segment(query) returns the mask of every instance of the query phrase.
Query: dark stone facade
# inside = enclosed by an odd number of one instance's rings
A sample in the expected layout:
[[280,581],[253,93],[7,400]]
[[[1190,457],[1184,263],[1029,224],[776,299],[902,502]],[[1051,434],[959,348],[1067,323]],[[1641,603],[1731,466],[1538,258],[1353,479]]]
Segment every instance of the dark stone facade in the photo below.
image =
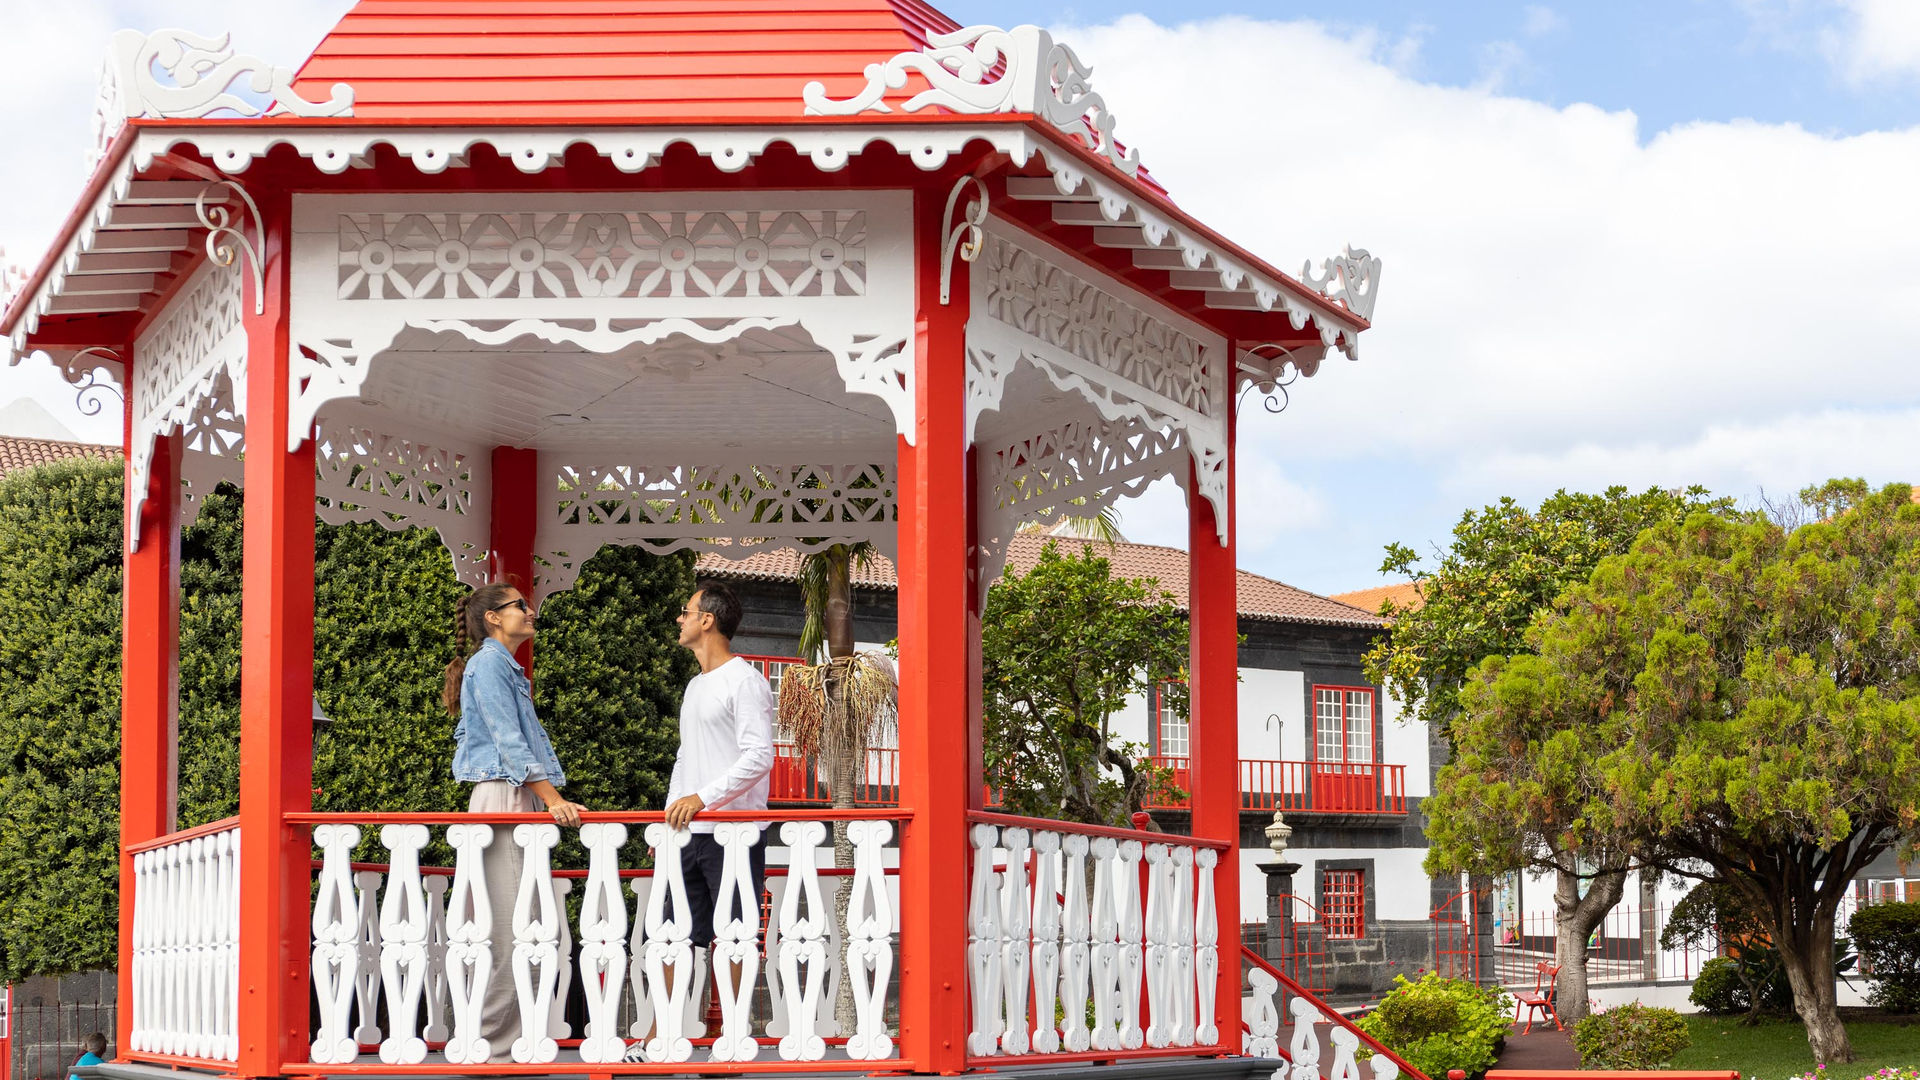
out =
[[117,987],[116,974],[111,970],[30,978],[13,986],[10,1025],[10,1075],[13,1080],[62,1080],[81,1052],[81,1039],[95,1031],[107,1035],[110,1057],[119,1049],[115,1044]]

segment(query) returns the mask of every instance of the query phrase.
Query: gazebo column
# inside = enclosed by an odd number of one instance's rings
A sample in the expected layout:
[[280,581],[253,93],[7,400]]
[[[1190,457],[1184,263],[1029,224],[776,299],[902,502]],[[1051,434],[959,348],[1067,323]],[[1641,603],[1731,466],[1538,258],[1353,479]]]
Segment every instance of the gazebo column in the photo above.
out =
[[[123,595],[122,728],[120,841],[120,881],[134,882],[133,859],[124,848],[174,832],[177,809],[179,571],[181,437],[174,433],[157,438],[146,480],[146,497],[139,519],[126,523],[139,545],[125,554]],[[132,955],[135,912],[130,883],[119,909],[118,1009],[114,1047],[122,1056],[130,1049],[135,1016]],[[128,464],[126,475],[129,488],[133,482],[132,408],[128,408],[123,447]],[[130,357],[125,385],[133,386]]]
[[299,432],[299,449],[290,452],[289,283],[290,197],[262,184],[259,258],[265,271],[261,314],[246,302],[247,366],[240,746],[240,865],[238,1075],[246,1077],[277,1075],[283,1063],[307,1060],[308,1044],[310,843],[305,829],[285,826],[284,814],[311,810],[314,598],[315,458],[311,432]]
[[939,289],[943,196],[921,193],[915,198],[916,330],[912,345],[915,401],[914,440],[898,442],[899,736],[901,805],[911,811],[901,842],[900,1042],[902,1054],[921,1072],[954,1073],[964,1068],[969,1026],[966,965],[967,811],[981,797],[974,777],[981,751],[977,686],[969,677],[978,623],[970,620],[969,535],[973,486],[967,474],[965,333],[969,293],[965,263],[955,262],[950,304],[941,304]]
[[[496,445],[491,454],[489,540],[490,570],[493,580],[509,582],[531,601],[534,595],[534,555],[538,519],[537,508],[538,454],[535,450]],[[531,675],[533,642],[529,640],[515,653],[521,664]]]
[[[1239,846],[1241,812],[1238,769],[1238,642],[1234,516],[1229,509],[1223,542],[1214,505],[1200,494],[1197,476],[1189,482],[1190,774],[1193,836],[1231,843],[1221,855],[1214,875],[1219,935],[1219,968],[1215,1010],[1221,1040],[1237,1053],[1241,1028]],[[1229,400],[1227,416],[1227,505],[1234,506],[1234,417]]]

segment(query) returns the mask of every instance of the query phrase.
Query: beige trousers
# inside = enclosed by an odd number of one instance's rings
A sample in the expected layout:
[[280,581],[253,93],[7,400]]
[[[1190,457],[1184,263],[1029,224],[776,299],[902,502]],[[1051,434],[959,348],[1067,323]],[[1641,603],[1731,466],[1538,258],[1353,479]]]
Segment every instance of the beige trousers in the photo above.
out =
[[[512,826],[496,825],[494,840],[484,851],[484,880],[492,916],[490,939],[492,969],[484,1002],[481,1035],[489,1041],[489,1063],[511,1062],[511,1044],[520,1033],[518,1002],[511,966],[514,945],[513,910],[523,866],[523,851],[512,839]],[[542,808],[531,790],[503,779],[478,782],[471,793],[469,811],[475,813],[510,813],[537,812]]]

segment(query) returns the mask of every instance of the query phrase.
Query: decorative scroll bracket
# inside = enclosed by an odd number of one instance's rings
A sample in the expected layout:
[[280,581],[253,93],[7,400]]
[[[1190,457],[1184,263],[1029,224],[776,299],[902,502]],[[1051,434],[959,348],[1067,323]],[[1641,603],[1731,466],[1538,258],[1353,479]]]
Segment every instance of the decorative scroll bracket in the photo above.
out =
[[984,183],[976,176],[966,176],[957,181],[949,195],[942,218],[943,224],[952,221],[958,200],[970,184],[977,192],[976,201],[969,203],[960,220],[953,223],[943,243],[941,267],[940,304],[949,305],[952,268],[956,253],[962,261],[972,263],[980,253],[984,242],[983,226],[988,212],[988,194]]
[[111,382],[101,382],[98,377],[100,366],[82,366],[80,362],[84,356],[103,361],[114,370],[125,372],[125,359],[117,350],[96,346],[91,346],[77,351],[69,362],[70,380],[76,388],[75,408],[83,415],[90,417],[99,415],[103,411],[109,394],[125,403],[125,393]]
[[254,315],[264,315],[264,276],[260,250],[233,221],[233,215],[224,202],[208,205],[208,196],[218,189],[229,189],[239,197],[253,221],[257,230],[263,230],[264,224],[256,203],[242,185],[230,180],[219,180],[208,183],[196,196],[195,211],[201,225],[209,230],[206,240],[206,248],[209,260],[220,267],[231,267],[239,256],[243,256],[252,276]]
[[1341,255],[1323,261],[1320,275],[1313,273],[1311,259],[1303,264],[1301,278],[1303,282],[1329,299],[1343,303],[1351,313],[1371,322],[1383,261],[1363,249],[1354,249],[1349,244]]
[[824,84],[813,80],[802,89],[807,114],[847,116],[869,111],[892,112],[884,97],[906,85],[910,73],[920,74],[930,86],[899,105],[907,113],[934,105],[962,114],[1029,113],[1076,137],[1127,175],[1136,175],[1141,165],[1137,152],[1123,152],[1113,137],[1115,118],[1102,97],[1089,86],[1092,70],[1069,48],[1038,26],[1022,25],[1009,30],[981,24],[945,34],[929,35],[925,50],[900,53],[885,62],[866,66],[867,87],[849,99],[829,99]]

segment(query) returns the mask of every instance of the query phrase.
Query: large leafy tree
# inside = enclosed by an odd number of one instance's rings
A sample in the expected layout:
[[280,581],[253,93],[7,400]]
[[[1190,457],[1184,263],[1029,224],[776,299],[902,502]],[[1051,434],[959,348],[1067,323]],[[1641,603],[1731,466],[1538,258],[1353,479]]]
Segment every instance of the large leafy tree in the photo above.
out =
[[1729,886],[1758,909],[1779,955],[1816,1060],[1845,1063],[1855,1057],[1835,1008],[1834,913],[1858,871],[1920,826],[1920,512],[1905,485],[1894,485],[1789,532],[1773,522],[1700,513],[1649,529],[1626,555],[1603,560],[1587,585],[1574,588],[1536,630],[1537,661],[1489,662],[1472,677],[1483,688],[1467,699],[1468,712],[1505,709],[1511,725],[1551,730],[1573,715],[1583,719],[1585,750],[1555,760],[1567,834],[1625,838],[1662,870]]
[[1156,581],[1116,578],[1093,544],[1082,545],[1078,555],[1063,555],[1056,543],[1048,543],[1034,568],[1022,576],[1009,570],[989,591],[982,627],[985,760],[1003,782],[1004,804],[1009,812],[1087,823],[1124,825],[1160,778],[1138,763],[1143,749],[1116,741],[1111,721],[1131,697],[1150,696],[1155,686],[1165,682],[1176,708],[1185,711],[1188,621]]
[[[113,966],[117,939],[122,466],[115,462],[77,461],[21,471],[0,485],[0,692],[0,980]],[[453,723],[439,706],[440,672],[451,657],[453,604],[462,591],[439,539],[426,529],[394,532],[370,524],[317,527],[315,689],[333,723],[315,733],[315,807],[324,810],[452,810],[464,808],[466,791],[450,774]],[[606,548],[584,566],[576,588],[547,604],[536,654],[535,694],[580,799],[595,808],[658,806],[671,765],[679,691],[693,671],[693,659],[675,644],[672,614],[693,585],[692,555],[657,557],[637,549]],[[237,809],[241,495],[216,491],[182,537],[179,818],[184,827],[218,819]],[[561,860],[581,860],[570,834]]]
[[1498,873],[1527,867],[1554,873],[1560,971],[1557,994],[1565,1015],[1576,1019],[1587,1010],[1585,941],[1620,898],[1636,851],[1618,837],[1571,829],[1565,761],[1593,749],[1585,740],[1588,719],[1553,701],[1523,712],[1490,695],[1470,714],[1463,710],[1462,690],[1472,693],[1470,673],[1487,658],[1526,652],[1528,628],[1568,587],[1585,581],[1602,558],[1625,551],[1642,531],[1656,524],[1678,522],[1694,511],[1732,512],[1731,501],[1710,499],[1705,489],[1630,491],[1617,485],[1599,494],[1559,491],[1532,510],[1510,498],[1462,515],[1449,546],[1430,569],[1405,545],[1389,545],[1383,573],[1419,576],[1422,604],[1414,608],[1384,606],[1394,625],[1366,655],[1369,677],[1385,684],[1405,702],[1412,718],[1449,737],[1454,760],[1436,776],[1434,794],[1422,805],[1428,819],[1428,872]]

